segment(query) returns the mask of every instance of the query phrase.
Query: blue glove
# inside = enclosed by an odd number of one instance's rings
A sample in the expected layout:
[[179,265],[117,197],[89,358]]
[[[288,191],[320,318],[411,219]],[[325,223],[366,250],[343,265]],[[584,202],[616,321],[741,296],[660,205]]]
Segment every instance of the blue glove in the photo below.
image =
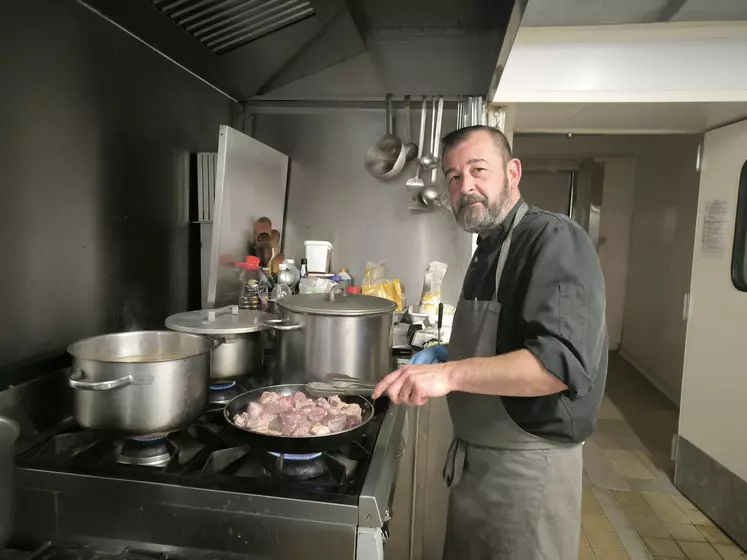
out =
[[419,365],[445,363],[448,359],[448,348],[444,345],[436,345],[427,348],[415,354],[408,363],[411,365]]

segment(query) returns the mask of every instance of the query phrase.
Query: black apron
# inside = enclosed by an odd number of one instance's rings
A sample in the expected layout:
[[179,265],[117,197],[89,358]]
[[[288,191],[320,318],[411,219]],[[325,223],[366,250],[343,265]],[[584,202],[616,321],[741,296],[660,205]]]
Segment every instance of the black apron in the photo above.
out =
[[[578,557],[582,484],[582,446],[551,441],[526,432],[515,423],[507,412],[500,396],[454,392],[447,396],[455,436],[448,454],[444,472],[446,483],[451,487],[443,560],[572,560]],[[523,202],[501,247],[496,273],[496,295],[489,301],[468,301],[461,297],[455,315],[449,347],[449,360],[495,356],[501,304],[496,297],[510,248],[513,231],[529,207]]]

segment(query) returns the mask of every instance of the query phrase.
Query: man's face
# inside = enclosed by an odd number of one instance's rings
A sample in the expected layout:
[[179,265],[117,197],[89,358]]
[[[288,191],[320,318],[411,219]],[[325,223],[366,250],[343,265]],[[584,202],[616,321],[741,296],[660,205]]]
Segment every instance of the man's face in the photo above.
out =
[[502,154],[489,132],[477,131],[471,134],[462,142],[453,147],[444,155],[443,166],[447,181],[451,204],[457,221],[467,232],[477,233],[492,229],[500,225],[518,198],[517,189],[521,174],[521,167],[519,161],[515,159],[505,162]]

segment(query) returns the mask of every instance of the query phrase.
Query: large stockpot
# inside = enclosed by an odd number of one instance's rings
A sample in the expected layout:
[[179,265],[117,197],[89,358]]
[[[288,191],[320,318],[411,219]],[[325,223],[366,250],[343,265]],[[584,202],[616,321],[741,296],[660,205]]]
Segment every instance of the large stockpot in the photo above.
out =
[[141,331],[102,335],[74,343],[67,349],[74,359],[69,383],[74,390],[74,415],[77,423],[86,428],[115,432],[127,436],[146,436],[167,433],[187,425],[202,415],[207,408],[211,351],[216,343],[205,337],[170,331]]
[[206,336],[223,343],[212,352],[210,371],[210,377],[213,382],[228,382],[258,372],[263,366],[264,340],[264,331],[268,329],[265,322],[277,316],[258,311],[241,310],[235,305],[212,310],[201,310],[182,313],[170,316],[166,321],[167,328],[181,332]]
[[390,372],[393,316],[397,304],[383,298],[359,295],[339,295],[333,294],[308,294],[288,296],[277,301],[279,319],[268,322],[278,333],[278,369],[275,382],[279,384],[292,383],[304,383],[323,379],[330,373],[342,374],[355,378],[370,381],[378,381]]
[[20,433],[18,425],[9,419],[0,416],[0,551],[3,548],[13,529],[14,518],[15,494],[15,443]]

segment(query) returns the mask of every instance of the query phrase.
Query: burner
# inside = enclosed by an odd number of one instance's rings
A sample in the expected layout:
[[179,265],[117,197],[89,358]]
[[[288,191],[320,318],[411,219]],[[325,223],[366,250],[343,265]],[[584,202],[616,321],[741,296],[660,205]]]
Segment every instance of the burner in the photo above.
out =
[[234,397],[238,396],[238,393],[235,381],[224,383],[215,383],[210,385],[209,400],[210,404],[226,404],[231,401]]
[[322,452],[307,454],[282,454],[275,452],[268,452],[275,457],[281,457],[286,461],[302,461],[313,460],[318,458],[322,456]]
[[167,465],[170,461],[171,457],[165,434],[146,437],[140,437],[124,440],[121,450],[117,458],[117,462],[121,464],[137,465],[142,466],[155,466],[159,467]]
[[306,480],[316,478],[321,476],[327,472],[327,468],[325,463],[321,458],[323,453],[303,454],[282,454],[274,452],[267,452],[266,456],[265,466],[273,476],[290,479],[299,480]]

